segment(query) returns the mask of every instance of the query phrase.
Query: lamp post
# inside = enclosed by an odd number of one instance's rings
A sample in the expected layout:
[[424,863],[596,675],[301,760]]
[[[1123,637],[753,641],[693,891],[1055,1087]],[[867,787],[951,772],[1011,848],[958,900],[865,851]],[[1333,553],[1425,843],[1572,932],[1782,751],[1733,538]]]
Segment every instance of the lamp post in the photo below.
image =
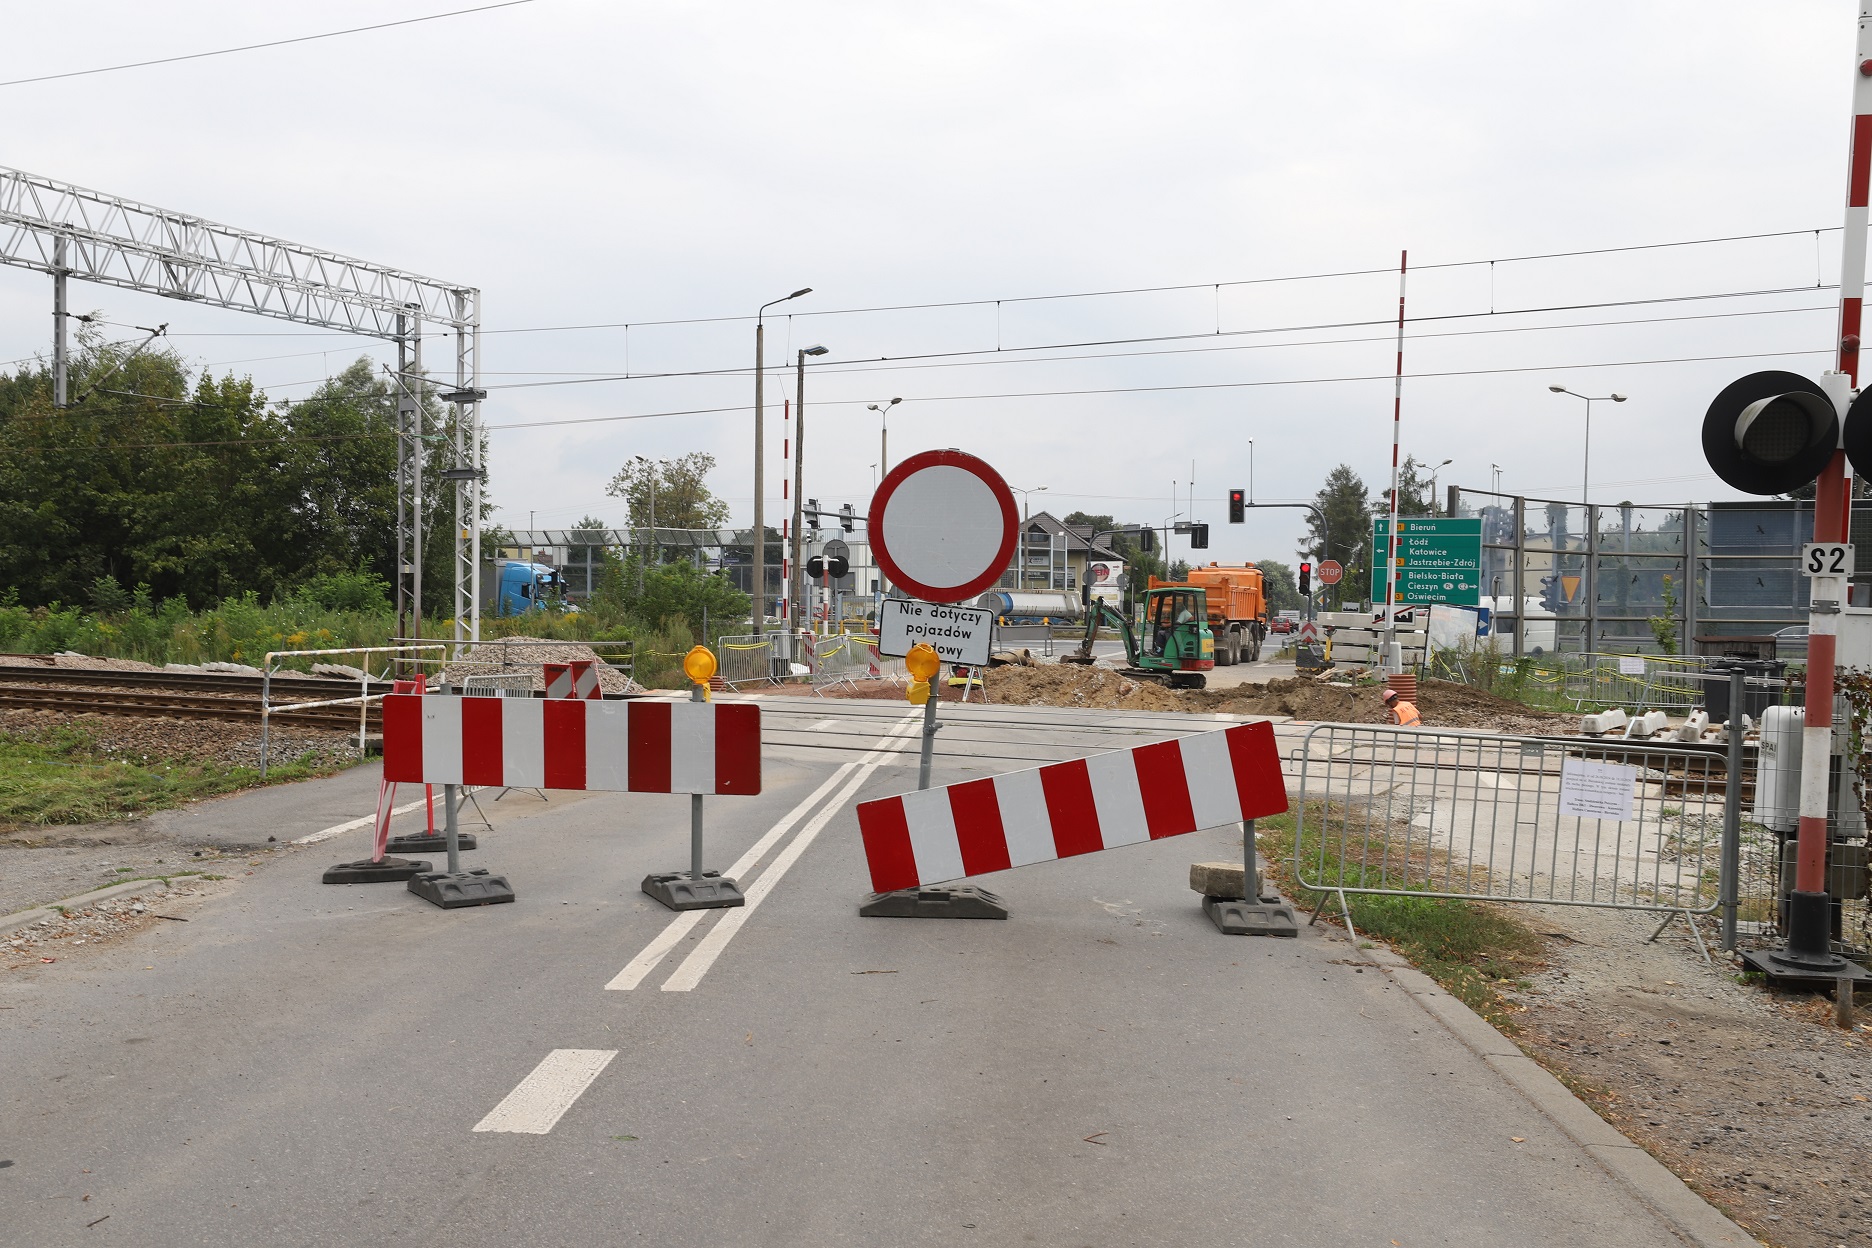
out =
[[805,581],[802,557],[803,458],[804,444],[804,363],[807,356],[819,357],[828,353],[828,348],[817,344],[799,349],[797,355],[794,443],[793,450],[794,473],[793,492],[793,512],[791,528],[791,575],[789,589],[789,624],[797,631],[801,617]]
[[1492,474],[1492,492],[1498,496],[1501,491],[1501,485],[1502,469],[1500,465],[1492,463],[1490,466]]
[[1251,505],[1254,497],[1254,438],[1249,438],[1247,442],[1249,457],[1249,475],[1248,500]]
[[1430,513],[1433,517],[1437,515],[1437,479],[1442,467],[1452,464],[1454,459],[1446,459],[1431,469],[1430,482]]
[[813,288],[801,288],[784,297],[762,305],[757,313],[756,344],[754,445],[754,491],[752,591],[753,632],[758,636],[764,633],[765,610],[764,459],[764,313],[767,308],[811,293]]
[[902,397],[895,397],[883,404],[867,404],[868,410],[879,413],[881,420],[880,447],[879,479],[888,474],[887,433],[887,421],[890,408],[902,402]]
[[[1016,548],[1020,571],[1017,582],[1017,589],[1025,591],[1029,577],[1027,567],[1027,535],[1026,528],[1029,517],[1029,503],[1031,493],[1044,492],[1050,487],[1043,486],[1024,489],[1009,486],[1012,491],[1022,494],[1022,532]],[[1051,567],[1049,567],[1049,581],[1051,577]]]
[[1582,506],[1589,506],[1590,427],[1591,403],[1598,401],[1625,402],[1627,397],[1621,394],[1613,393],[1606,396],[1588,396],[1580,394],[1560,385],[1553,384],[1548,387],[1554,393],[1563,394],[1582,399],[1586,404],[1585,440],[1583,453],[1582,478]]

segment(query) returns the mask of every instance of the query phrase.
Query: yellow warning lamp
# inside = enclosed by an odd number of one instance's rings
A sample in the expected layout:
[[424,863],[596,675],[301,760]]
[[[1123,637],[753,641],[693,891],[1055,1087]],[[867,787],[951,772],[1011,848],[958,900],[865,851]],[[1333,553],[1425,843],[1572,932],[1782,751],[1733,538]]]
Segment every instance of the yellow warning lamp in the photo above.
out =
[[905,661],[907,671],[917,681],[926,683],[936,675],[940,667],[940,659],[933,647],[926,643],[919,643],[911,648]]
[[717,659],[707,647],[697,644],[685,655],[682,662],[683,669],[691,681],[699,685],[706,685],[718,670]]
[[923,705],[929,701],[931,690],[929,681],[915,681],[908,685],[906,692],[907,700],[914,705]]

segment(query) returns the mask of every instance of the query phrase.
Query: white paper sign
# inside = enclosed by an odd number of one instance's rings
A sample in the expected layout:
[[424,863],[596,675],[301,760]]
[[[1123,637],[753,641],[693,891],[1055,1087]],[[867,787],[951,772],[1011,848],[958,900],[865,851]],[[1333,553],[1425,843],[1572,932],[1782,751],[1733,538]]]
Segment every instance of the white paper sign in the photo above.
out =
[[1560,813],[1564,816],[1599,819],[1630,820],[1633,816],[1634,794],[1639,771],[1635,766],[1567,758],[1562,763],[1560,794]]
[[879,615],[880,653],[889,657],[904,657],[915,644],[926,643],[932,646],[945,664],[986,665],[989,659],[994,615],[991,609],[953,606],[901,599],[884,599]]
[[1641,676],[1645,675],[1645,659],[1641,656],[1619,656],[1619,670],[1622,675]]

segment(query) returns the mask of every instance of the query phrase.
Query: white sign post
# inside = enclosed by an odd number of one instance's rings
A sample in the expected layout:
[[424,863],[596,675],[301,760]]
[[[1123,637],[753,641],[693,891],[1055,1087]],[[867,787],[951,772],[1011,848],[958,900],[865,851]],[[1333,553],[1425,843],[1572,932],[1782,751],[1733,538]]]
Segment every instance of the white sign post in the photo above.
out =
[[898,599],[885,599],[879,614],[879,652],[888,657],[905,657],[916,644],[927,643],[933,647],[943,662],[954,665],[984,666],[989,660],[994,611],[984,608],[951,606]]

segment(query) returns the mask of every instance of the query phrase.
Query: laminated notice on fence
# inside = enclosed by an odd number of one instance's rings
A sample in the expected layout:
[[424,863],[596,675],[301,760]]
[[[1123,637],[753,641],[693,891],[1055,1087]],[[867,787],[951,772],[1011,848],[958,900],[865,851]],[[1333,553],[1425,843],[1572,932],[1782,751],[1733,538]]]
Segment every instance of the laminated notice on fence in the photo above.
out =
[[1639,770],[1635,766],[1567,758],[1562,763],[1560,790],[1560,812],[1562,816],[1629,821],[1633,816],[1634,792]]
[[1640,676],[1645,675],[1645,659],[1641,656],[1619,656],[1619,671],[1621,675]]

